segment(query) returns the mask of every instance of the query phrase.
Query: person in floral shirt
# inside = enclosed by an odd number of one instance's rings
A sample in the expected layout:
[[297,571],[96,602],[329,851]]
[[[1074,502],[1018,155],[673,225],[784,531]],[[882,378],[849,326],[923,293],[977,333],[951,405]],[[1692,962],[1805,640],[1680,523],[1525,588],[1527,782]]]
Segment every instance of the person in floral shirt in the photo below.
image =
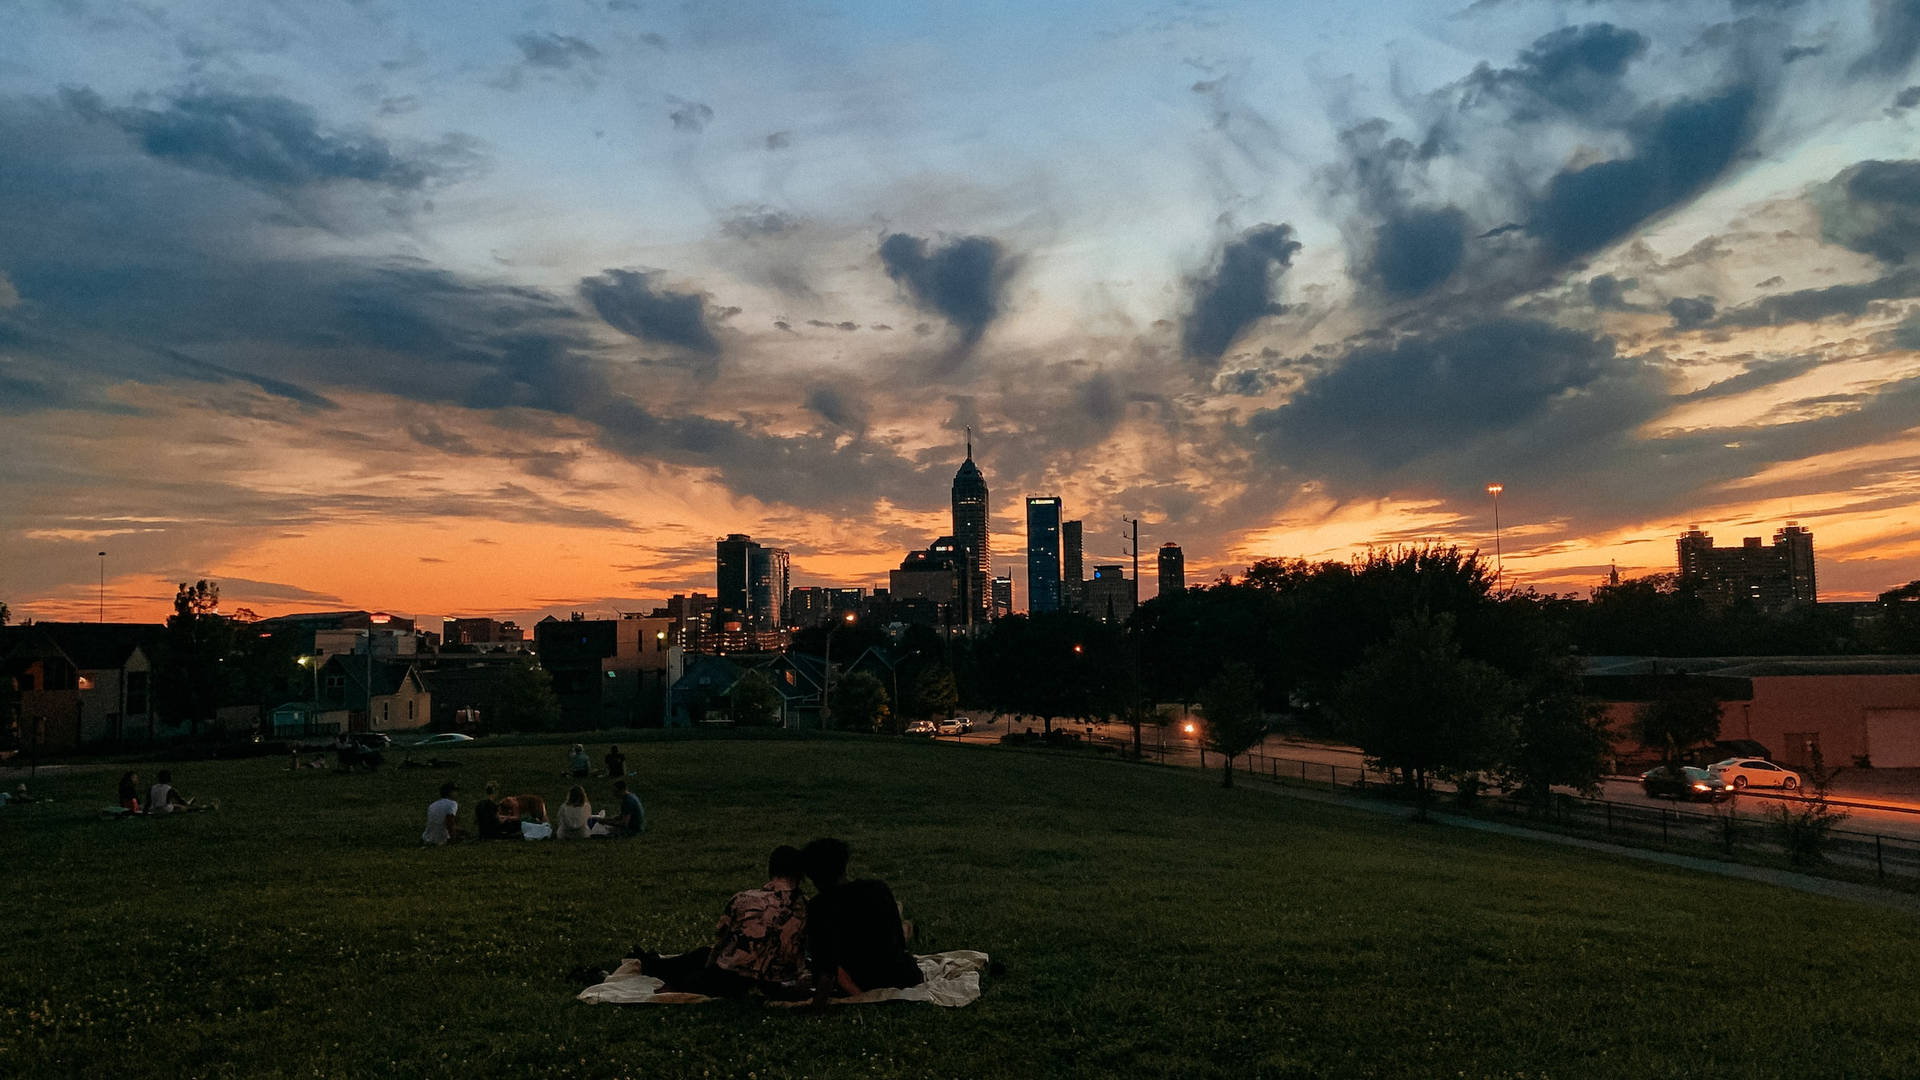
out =
[[663,979],[667,990],[736,997],[758,992],[768,997],[798,999],[806,995],[806,901],[799,888],[803,874],[800,850],[783,844],[769,855],[768,880],[761,888],[744,890],[731,897],[716,927],[716,944],[671,957],[645,951],[636,952],[643,974]]

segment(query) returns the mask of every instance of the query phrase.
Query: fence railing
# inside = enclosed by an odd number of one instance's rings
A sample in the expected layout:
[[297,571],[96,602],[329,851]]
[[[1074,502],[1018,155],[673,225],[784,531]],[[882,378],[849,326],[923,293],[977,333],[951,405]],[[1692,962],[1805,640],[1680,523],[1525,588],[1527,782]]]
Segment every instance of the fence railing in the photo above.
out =
[[[1764,813],[1740,812],[1737,797],[1710,810],[1654,806],[1557,793],[1544,805],[1498,796],[1483,797],[1470,806],[1448,805],[1447,810],[1462,810],[1527,821],[1640,846],[1655,846],[1705,854],[1762,856],[1770,860],[1791,858],[1777,811],[1783,808],[1790,814],[1807,808],[1806,800],[1769,801]],[[1820,843],[1820,857],[1829,869],[1841,869],[1882,882],[1920,883],[1920,838],[1832,828]],[[1236,771],[1284,782],[1335,789],[1387,788],[1396,778],[1367,767],[1281,757],[1254,752],[1243,755]],[[1446,803],[1451,792],[1441,792],[1435,798]]]

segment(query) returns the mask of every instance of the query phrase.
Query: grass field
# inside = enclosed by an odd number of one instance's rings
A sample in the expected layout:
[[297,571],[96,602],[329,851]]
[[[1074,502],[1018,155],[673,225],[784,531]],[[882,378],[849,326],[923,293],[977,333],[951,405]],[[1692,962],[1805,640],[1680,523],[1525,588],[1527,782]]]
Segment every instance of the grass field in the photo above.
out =
[[[1920,1075],[1920,935],[1913,917],[1792,892],[1318,805],[1244,786],[1229,792],[1186,771],[976,747],[823,738],[806,741],[625,742],[651,830],[639,841],[417,846],[425,809],[444,774],[461,783],[464,821],[486,778],[559,799],[560,746],[466,747],[454,771],[292,772],[270,760],[175,765],[182,790],[221,801],[220,812],[159,820],[101,820],[121,765],[42,779],[54,802],[1,809],[0,1076],[857,1076],[1908,1077]],[[817,1015],[738,1003],[626,1008],[575,1003],[570,967],[610,967],[635,942],[675,949],[704,942],[728,893],[758,882],[770,846],[832,833],[853,844],[856,872],[887,878],[921,929],[921,949],[980,948],[1007,966],[972,1007],[848,1006]]]

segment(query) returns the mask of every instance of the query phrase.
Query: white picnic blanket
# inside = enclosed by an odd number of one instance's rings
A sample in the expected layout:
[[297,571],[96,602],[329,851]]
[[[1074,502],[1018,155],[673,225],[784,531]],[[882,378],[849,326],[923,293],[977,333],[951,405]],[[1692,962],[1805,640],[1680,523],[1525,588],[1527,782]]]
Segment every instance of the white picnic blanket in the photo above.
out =
[[[924,981],[915,987],[874,989],[856,996],[832,998],[834,1004],[860,1004],[888,1001],[916,1001],[957,1008],[971,1003],[980,996],[980,977],[988,963],[988,954],[968,949],[916,956]],[[671,1004],[710,1001],[706,995],[664,991],[662,980],[641,974],[639,960],[627,958],[605,981],[582,991],[577,999],[586,1003],[645,1004]],[[783,1005],[800,1003],[774,1002]]]

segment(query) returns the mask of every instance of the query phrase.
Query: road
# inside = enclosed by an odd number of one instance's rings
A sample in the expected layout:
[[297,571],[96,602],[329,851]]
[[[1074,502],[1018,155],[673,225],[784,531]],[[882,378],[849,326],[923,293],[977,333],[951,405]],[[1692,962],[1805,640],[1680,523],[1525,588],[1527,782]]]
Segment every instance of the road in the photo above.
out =
[[[1299,775],[1300,762],[1307,762],[1307,780],[1349,782],[1360,777],[1365,755],[1352,747],[1274,735],[1268,737],[1248,755],[1256,772]],[[1878,834],[1920,842],[1920,798],[1905,794],[1836,790],[1829,794],[1832,801],[1869,801],[1884,809],[1856,805],[1844,806],[1848,817],[1838,828],[1853,832]],[[1202,756],[1197,739],[1176,724],[1165,729],[1143,727],[1142,740],[1146,753],[1166,763],[1199,768]],[[1616,803],[1713,813],[1716,805],[1647,797],[1637,779],[1610,778],[1602,782],[1600,797]],[[1719,810],[1755,820],[1767,817],[1778,805],[1799,805],[1804,799],[1775,792],[1748,791],[1729,804],[1717,804]],[[1055,724],[1055,729],[1071,731],[1098,742],[1124,747],[1132,746],[1131,728],[1121,724]],[[960,741],[995,742],[1009,730],[1023,730],[1029,725],[1017,719],[1010,728],[1002,716],[989,725],[976,718],[977,727]],[[1207,767],[1219,768],[1218,754],[1204,754]]]

